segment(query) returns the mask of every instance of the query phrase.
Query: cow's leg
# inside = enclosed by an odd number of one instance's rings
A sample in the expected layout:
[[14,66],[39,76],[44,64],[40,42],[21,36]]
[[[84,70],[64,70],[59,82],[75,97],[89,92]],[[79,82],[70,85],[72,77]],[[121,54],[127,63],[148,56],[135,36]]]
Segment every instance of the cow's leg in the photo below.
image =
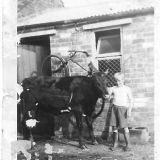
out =
[[32,150],[34,146],[34,142],[33,144],[34,140],[32,130],[31,128],[29,129],[30,133],[30,138],[31,144],[31,148]]
[[79,147],[82,149],[86,149],[87,148],[84,143],[82,133],[83,126],[82,117],[82,113],[78,112],[75,113],[76,121],[79,133]]
[[29,129],[27,127],[23,127],[23,139],[25,140],[29,140],[30,136]]
[[30,136],[30,132],[28,128],[26,127],[25,120],[23,120],[22,125],[22,129],[23,139],[25,140],[29,140]]
[[88,128],[90,137],[93,145],[97,144],[97,142],[94,135],[92,122],[92,118],[87,116],[85,118]]
[[53,126],[51,133],[51,139],[53,139],[54,141],[55,137],[55,117],[54,116],[51,118],[54,118],[50,120],[54,123],[52,123],[52,128]]

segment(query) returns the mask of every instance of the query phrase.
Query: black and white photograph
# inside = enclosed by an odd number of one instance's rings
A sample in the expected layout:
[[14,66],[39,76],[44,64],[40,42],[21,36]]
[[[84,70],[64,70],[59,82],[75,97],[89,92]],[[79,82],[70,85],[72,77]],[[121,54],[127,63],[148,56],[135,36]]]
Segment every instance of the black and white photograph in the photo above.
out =
[[160,141],[160,58],[160,0],[19,0],[15,1],[7,0],[1,2],[1,44],[0,73],[1,77],[0,86],[1,101],[0,110],[1,115],[0,124],[1,131],[0,136],[0,160],[117,160],[156,160],[160,159],[159,145]]

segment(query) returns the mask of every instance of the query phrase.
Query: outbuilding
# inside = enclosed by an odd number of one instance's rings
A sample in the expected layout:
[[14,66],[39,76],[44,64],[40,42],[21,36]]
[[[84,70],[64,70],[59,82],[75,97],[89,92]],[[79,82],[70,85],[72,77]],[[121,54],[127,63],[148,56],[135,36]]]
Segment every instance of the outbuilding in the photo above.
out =
[[[104,71],[108,69],[111,76],[117,72],[123,72],[125,76],[125,83],[132,88],[135,101],[135,105],[132,114],[133,117],[130,121],[130,126],[135,127],[147,127],[153,136],[154,130],[154,6],[150,3],[145,3],[141,4],[137,2],[133,3],[126,2],[121,4],[119,3],[117,8],[116,3],[106,3],[75,8],[61,8],[54,11],[50,10],[40,15],[20,21],[18,24],[18,35],[20,39],[20,43],[18,46],[18,80],[19,84],[25,77],[29,77],[31,73],[35,71],[40,75],[40,68],[43,60],[47,55],[51,55],[53,54],[61,56],[67,56],[69,50],[83,50],[88,52],[90,56],[89,58],[82,56],[77,56],[77,62],[87,68],[88,63],[91,59],[99,70]],[[101,133],[104,130],[108,104],[105,111],[97,121],[96,120],[95,129],[97,134]],[[86,72],[76,66],[72,66],[71,75],[85,75]],[[50,71],[52,66],[48,65],[45,70],[46,74],[51,75]],[[109,79],[109,85],[113,85],[112,79]]]

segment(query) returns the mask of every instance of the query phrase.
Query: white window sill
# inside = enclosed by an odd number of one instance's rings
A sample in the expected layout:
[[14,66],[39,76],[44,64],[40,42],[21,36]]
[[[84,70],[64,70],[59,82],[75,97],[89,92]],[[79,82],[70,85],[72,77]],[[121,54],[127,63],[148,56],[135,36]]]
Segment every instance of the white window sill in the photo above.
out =
[[116,58],[117,56],[117,58],[121,56],[122,56],[120,52],[115,52],[113,53],[108,53],[100,54],[96,53],[95,56],[95,58],[99,58],[97,59],[102,58],[114,58],[112,57]]

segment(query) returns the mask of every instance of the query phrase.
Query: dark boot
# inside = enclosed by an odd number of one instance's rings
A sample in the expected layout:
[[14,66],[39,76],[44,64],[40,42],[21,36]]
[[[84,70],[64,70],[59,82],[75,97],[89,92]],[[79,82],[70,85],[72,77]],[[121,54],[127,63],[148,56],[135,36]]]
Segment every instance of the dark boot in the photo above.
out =
[[124,132],[124,137],[126,145],[124,148],[124,151],[131,151],[130,144],[130,137],[129,132]]
[[107,143],[114,143],[112,141],[113,137],[113,133],[112,132],[108,132],[107,139]]
[[118,147],[118,132],[113,132],[113,147],[108,148],[113,151]]

